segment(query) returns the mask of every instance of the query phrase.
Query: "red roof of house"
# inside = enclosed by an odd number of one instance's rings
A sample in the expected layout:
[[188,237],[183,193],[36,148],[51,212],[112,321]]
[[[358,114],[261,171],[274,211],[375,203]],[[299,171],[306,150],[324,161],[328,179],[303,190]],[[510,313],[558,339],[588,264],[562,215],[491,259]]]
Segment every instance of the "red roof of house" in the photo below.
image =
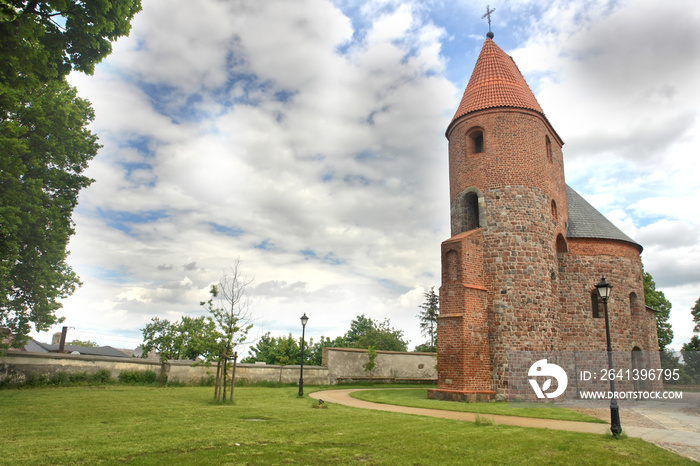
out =
[[522,108],[536,111],[544,116],[544,113],[512,58],[496,45],[491,38],[487,38],[484,44],[458,109],[451,122],[468,113],[478,110],[497,107],[509,107]]

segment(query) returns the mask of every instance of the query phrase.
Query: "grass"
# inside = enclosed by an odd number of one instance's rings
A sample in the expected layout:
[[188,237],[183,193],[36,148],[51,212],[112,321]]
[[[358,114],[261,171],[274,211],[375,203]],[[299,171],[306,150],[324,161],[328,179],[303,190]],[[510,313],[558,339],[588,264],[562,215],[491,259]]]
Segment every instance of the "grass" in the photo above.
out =
[[635,464],[693,464],[692,462],[638,439],[615,440],[607,436],[472,423],[358,409],[327,403],[326,409],[312,409],[312,399],[297,397],[297,388],[238,387],[234,404],[217,405],[212,400],[213,390],[208,387],[166,388],[110,385],[103,387],[84,387],[7,390],[0,391],[0,446],[0,464],[169,464],[377,464],[606,464],[630,465]]
[[534,407],[523,404],[519,405],[507,402],[479,403],[461,403],[449,401],[433,400],[427,399],[427,389],[387,390],[376,389],[363,391],[353,392],[352,397],[366,401],[404,406],[484,414],[512,416],[587,422],[604,423],[607,422],[571,409],[553,406],[549,407],[543,406]]

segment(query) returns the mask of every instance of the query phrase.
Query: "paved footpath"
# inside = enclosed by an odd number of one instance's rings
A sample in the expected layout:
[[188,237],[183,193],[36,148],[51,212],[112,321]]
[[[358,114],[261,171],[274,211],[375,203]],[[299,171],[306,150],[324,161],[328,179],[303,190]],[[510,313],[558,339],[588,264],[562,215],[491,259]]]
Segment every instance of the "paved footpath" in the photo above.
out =
[[[696,461],[700,461],[700,416],[690,416],[684,413],[666,410],[657,410],[653,411],[645,410],[645,417],[656,421],[661,428],[653,428],[634,426],[623,426],[624,433],[631,437],[637,437],[655,444]],[[361,400],[350,397],[351,393],[362,389],[343,389],[322,391],[311,393],[309,397],[329,402],[352,407],[457,420],[474,422],[477,414],[471,413],[409,407],[376,403]],[[496,424],[524,427],[539,428],[598,434],[610,433],[609,424],[604,424],[570,421],[516,417],[515,416],[489,415],[479,414],[481,418],[493,419]],[[666,422],[660,423],[663,418]]]

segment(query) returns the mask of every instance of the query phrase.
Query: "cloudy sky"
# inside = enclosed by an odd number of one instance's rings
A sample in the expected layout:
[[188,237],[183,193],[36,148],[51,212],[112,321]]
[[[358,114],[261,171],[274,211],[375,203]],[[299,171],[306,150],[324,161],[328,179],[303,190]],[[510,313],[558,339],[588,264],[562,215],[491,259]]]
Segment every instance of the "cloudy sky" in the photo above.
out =
[[[208,298],[208,289],[240,257],[242,274],[254,280],[249,289],[250,307],[256,318],[253,335],[300,333],[300,315],[310,316],[306,335],[335,337],[346,332],[352,319],[361,313],[378,320],[387,318],[411,340],[410,349],[423,342],[416,317],[425,291],[440,285],[439,244],[449,236],[446,126],[454,114],[488,30],[484,3],[472,1],[241,0],[144,0],[144,9],[134,20],[131,35],[115,44],[113,54],[90,76],[74,74],[69,79],[93,105],[97,116],[92,127],[104,146],[87,171],[96,182],[82,193],[74,216],[77,232],[70,244],[70,262],[85,284],[63,304],[70,338],[90,339],[106,345],[134,348],[141,340],[140,329],[154,316],[171,319],[204,314],[198,303]],[[551,123],[563,139],[567,182],[629,235],[644,245],[643,264],[673,304],[672,319],[676,348],[692,336],[690,308],[700,295],[700,165],[697,160],[700,143],[700,3],[694,0],[651,1],[492,0],[495,42],[515,59]],[[58,326],[36,337],[47,341]]]

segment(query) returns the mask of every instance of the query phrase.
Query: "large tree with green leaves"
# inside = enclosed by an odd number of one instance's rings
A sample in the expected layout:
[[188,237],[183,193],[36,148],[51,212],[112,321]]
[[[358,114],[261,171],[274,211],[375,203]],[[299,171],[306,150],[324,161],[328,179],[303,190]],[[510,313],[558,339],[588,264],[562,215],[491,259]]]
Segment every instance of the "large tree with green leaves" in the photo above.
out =
[[380,322],[360,314],[351,322],[350,329],[343,337],[343,342],[345,347],[367,349],[372,347],[376,350],[393,351],[407,351],[408,342],[404,338],[403,331],[395,329],[391,327],[388,319]]
[[76,90],[66,83],[65,76],[73,69],[92,74],[95,65],[111,52],[110,42],[128,33],[132,17],[141,9],[140,0],[54,0],[50,1],[0,0],[0,330],[13,335],[12,344],[21,347],[33,325],[38,330],[45,330],[58,321],[55,313],[61,306],[59,300],[71,294],[81,282],[66,261],[68,240],[75,230],[71,217],[80,191],[92,181],[82,173],[99,148],[96,136],[86,128],[95,116],[89,102],[77,97]]
[[3,84],[10,84],[11,89],[35,87],[37,81],[42,82],[63,78],[73,69],[89,74],[93,73],[95,65],[112,52],[111,42],[129,33],[132,19],[141,8],[141,0],[0,0],[0,67]]
[[216,329],[216,323],[209,317],[202,316],[198,318],[183,316],[180,321],[172,322],[166,319],[153,318],[142,330],[144,341],[142,347],[144,351],[142,357],[146,357],[149,352],[154,351],[158,353],[161,361],[180,359],[196,360],[199,356],[209,360],[220,353],[220,340],[222,336]]
[[[291,333],[287,336],[274,337],[268,332],[257,340],[257,342],[249,350],[251,354],[240,362],[246,363],[265,362],[266,364],[277,365],[288,365],[292,364],[297,365],[301,363],[301,338],[295,339]],[[305,342],[304,361],[304,365],[321,365],[322,361],[322,351],[323,347],[336,347],[340,346],[341,338],[339,337],[334,341],[329,338],[322,336],[319,342],[315,343],[312,337]]]
[[71,294],[80,283],[77,276],[66,262],[67,254],[66,245],[74,230],[71,215],[76,205],[79,191],[90,184],[91,180],[82,174],[89,160],[96,155],[98,147],[95,136],[84,127],[94,118],[89,103],[77,97],[75,91],[64,82],[57,81],[25,94],[16,103],[9,118],[0,119],[0,327],[8,328],[16,337],[15,343],[19,346],[34,324],[37,330],[45,330],[58,321],[54,312],[62,306],[58,300]]
[[665,297],[663,292],[656,289],[656,285],[651,275],[643,270],[643,279],[645,304],[656,311],[655,315],[656,317],[659,350],[664,350],[666,346],[672,342],[673,338],[673,333],[671,325],[668,321],[670,316],[670,312],[672,305]]
[[274,337],[268,332],[259,339],[254,346],[250,348],[251,356],[241,361],[245,363],[263,362],[273,365],[282,365],[299,364],[301,359],[300,345],[291,333],[286,336]]
[[684,344],[681,351],[682,356],[687,368],[691,375],[697,378],[700,377],[700,338],[698,335],[694,335],[689,342]]

